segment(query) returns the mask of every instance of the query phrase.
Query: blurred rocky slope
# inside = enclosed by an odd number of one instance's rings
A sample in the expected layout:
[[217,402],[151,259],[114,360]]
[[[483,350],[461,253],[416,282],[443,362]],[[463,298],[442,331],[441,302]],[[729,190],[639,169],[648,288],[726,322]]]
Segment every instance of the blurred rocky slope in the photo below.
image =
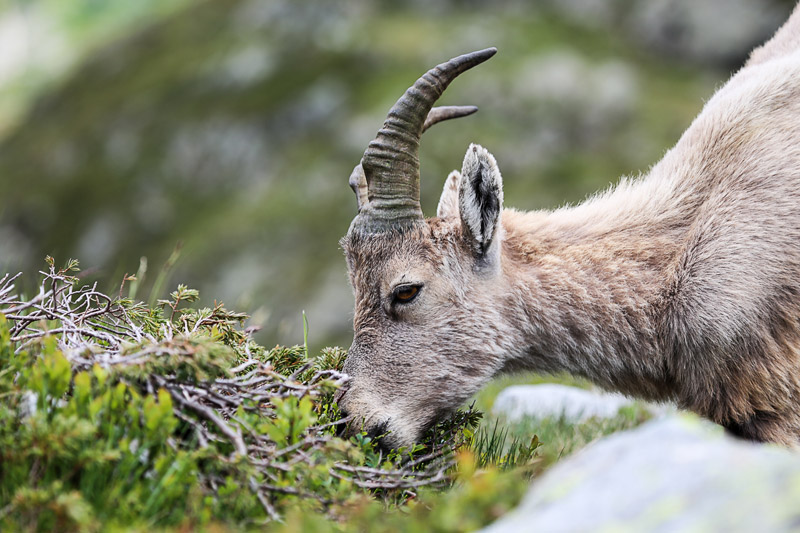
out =
[[427,68],[454,55],[489,46],[500,49],[496,58],[455,82],[441,103],[479,105],[479,115],[433,128],[421,143],[423,209],[432,214],[446,173],[457,167],[469,142],[480,142],[495,154],[505,177],[507,205],[525,209],[542,208],[580,199],[624,175],[646,170],[680,135],[717,84],[742,62],[751,47],[765,38],[787,17],[791,3],[765,0],[568,0],[479,2],[421,1],[403,6],[387,1],[299,2],[288,0],[216,0],[199,3],[171,2],[178,7],[143,24],[120,25],[116,35],[100,40],[55,82],[48,84],[13,126],[3,127],[0,157],[0,270],[37,271],[45,254],[78,258],[109,286],[138,268],[140,255],[149,257],[149,284],[178,241],[183,243],[182,255],[170,278],[200,289],[201,295],[253,313],[263,342],[298,343],[302,338],[301,309],[309,316],[312,343],[348,343],[352,301],[338,244],[355,212],[355,200],[346,183],[350,172],[396,98]]

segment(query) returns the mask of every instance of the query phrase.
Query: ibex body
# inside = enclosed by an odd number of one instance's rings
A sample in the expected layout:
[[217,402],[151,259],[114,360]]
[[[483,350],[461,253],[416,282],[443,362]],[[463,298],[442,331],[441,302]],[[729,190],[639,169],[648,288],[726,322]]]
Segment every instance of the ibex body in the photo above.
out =
[[456,75],[493,55],[493,49],[459,57],[427,73],[398,102],[350,180],[359,196],[359,212],[343,242],[355,297],[354,340],[344,368],[354,379],[339,403],[391,446],[410,444],[439,417],[453,410],[496,374],[518,369],[579,374],[608,389],[651,400],[672,400],[748,438],[796,444],[800,441],[800,13],[797,9],[785,26],[711,99],[674,148],[641,179],[627,180],[578,206],[530,214],[503,208],[502,178],[492,155],[476,144],[469,147],[461,171],[448,176],[435,219],[423,219],[419,206],[418,140],[433,103]]

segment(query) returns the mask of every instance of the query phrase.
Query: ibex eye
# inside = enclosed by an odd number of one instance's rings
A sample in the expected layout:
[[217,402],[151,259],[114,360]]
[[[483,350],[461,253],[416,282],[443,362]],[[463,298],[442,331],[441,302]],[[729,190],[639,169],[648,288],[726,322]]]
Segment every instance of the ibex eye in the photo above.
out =
[[402,303],[409,303],[416,297],[420,290],[420,286],[414,285],[403,285],[396,288],[393,292],[393,297],[395,302]]

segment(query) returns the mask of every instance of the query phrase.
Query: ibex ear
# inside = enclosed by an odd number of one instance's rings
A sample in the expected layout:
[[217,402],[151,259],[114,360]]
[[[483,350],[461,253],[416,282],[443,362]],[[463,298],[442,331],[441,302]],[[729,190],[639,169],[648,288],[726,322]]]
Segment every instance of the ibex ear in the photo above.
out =
[[444,219],[458,216],[459,210],[459,183],[461,178],[461,174],[457,170],[453,170],[448,176],[445,182],[444,186],[437,209],[437,217]]
[[481,256],[485,256],[496,239],[503,202],[502,177],[493,156],[485,149],[478,145],[472,144],[468,149],[463,162],[459,187],[459,211],[465,235],[470,241],[475,251]]

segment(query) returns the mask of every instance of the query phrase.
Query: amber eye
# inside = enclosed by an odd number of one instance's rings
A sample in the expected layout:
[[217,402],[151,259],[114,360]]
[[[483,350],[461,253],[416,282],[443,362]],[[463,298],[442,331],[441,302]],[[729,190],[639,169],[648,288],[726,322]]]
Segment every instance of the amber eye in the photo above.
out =
[[402,303],[408,303],[412,301],[417,295],[419,293],[420,287],[415,285],[403,285],[398,287],[394,289],[393,295],[395,302]]

